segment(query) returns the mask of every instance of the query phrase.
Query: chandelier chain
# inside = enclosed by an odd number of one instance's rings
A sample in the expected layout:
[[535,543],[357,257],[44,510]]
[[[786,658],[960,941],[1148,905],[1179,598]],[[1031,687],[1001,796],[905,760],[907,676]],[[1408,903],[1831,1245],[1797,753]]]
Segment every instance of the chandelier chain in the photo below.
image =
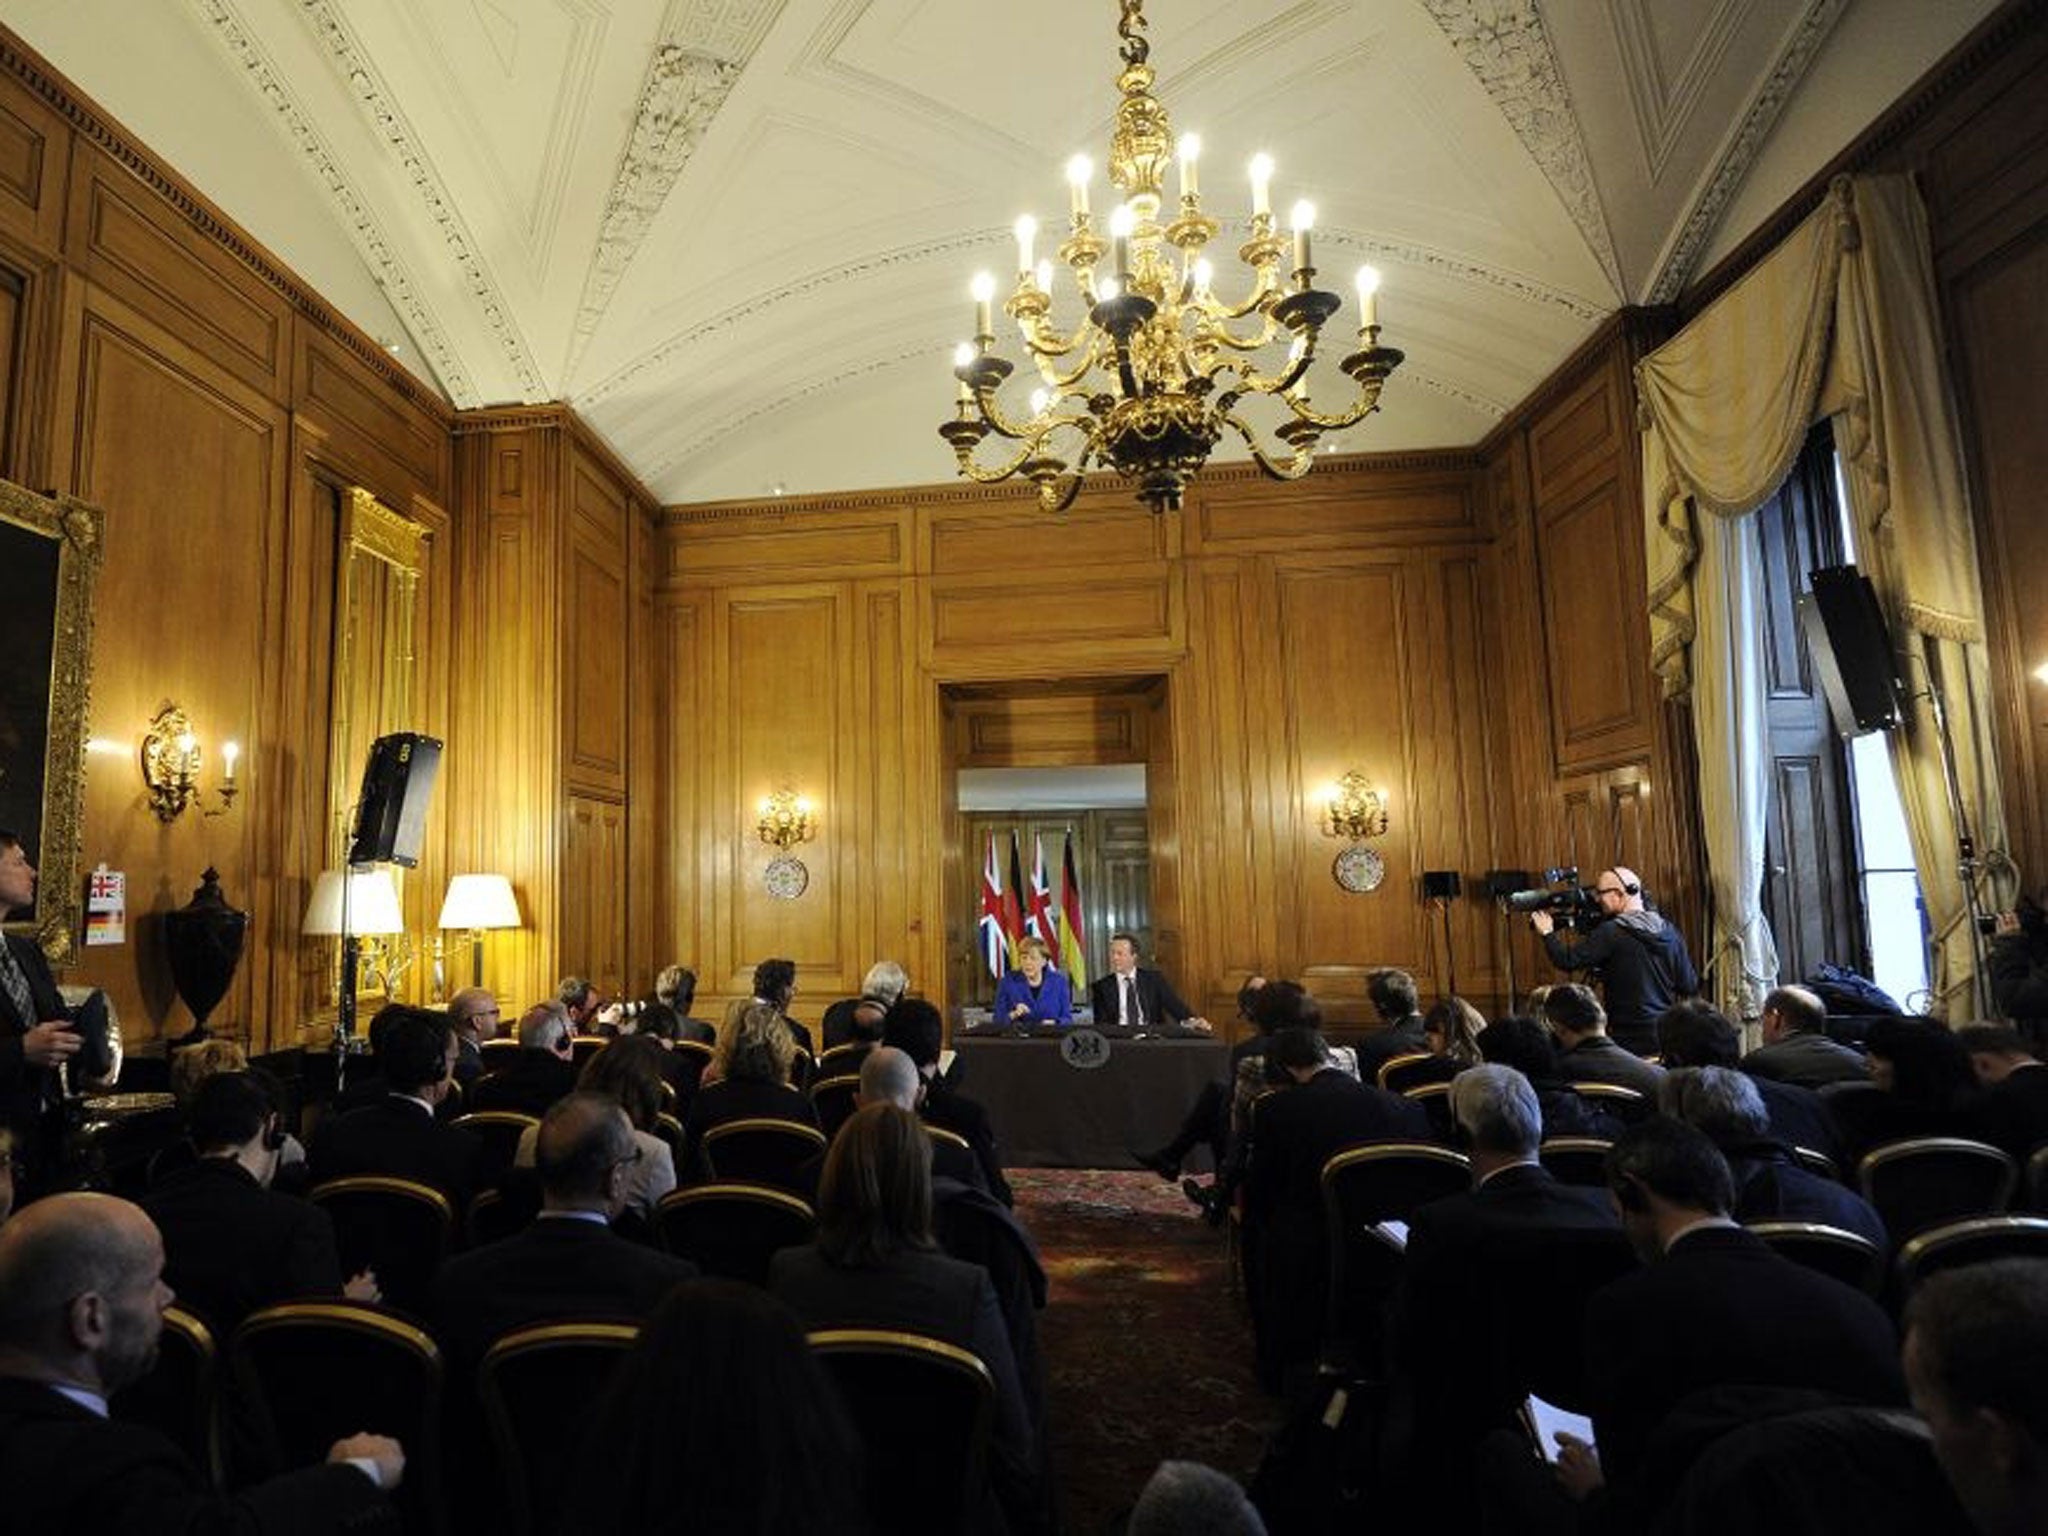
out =
[[1118,27],[1118,34],[1123,40],[1119,53],[1126,66],[1134,66],[1146,63],[1149,57],[1149,44],[1143,33],[1148,24],[1142,13],[1143,0],[1121,0],[1122,15]]

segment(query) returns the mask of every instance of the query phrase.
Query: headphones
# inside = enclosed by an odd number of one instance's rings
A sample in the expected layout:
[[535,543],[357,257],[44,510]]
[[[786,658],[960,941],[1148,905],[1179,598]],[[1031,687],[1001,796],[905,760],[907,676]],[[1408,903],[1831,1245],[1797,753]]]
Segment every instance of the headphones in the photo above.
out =
[[261,1144],[264,1150],[274,1152],[282,1151],[290,1138],[288,1133],[284,1130],[281,1115],[273,1108],[266,1114],[264,1131]]

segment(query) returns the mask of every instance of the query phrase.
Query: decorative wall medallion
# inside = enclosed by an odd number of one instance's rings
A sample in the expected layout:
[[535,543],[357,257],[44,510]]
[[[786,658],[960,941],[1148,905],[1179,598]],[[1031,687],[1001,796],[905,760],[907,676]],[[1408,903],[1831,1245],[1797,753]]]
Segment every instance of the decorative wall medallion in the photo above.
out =
[[781,899],[792,900],[802,895],[808,884],[808,869],[800,859],[787,855],[778,855],[767,864],[764,874],[764,883],[769,895]]
[[1353,845],[1340,852],[1333,862],[1333,876],[1341,888],[1353,893],[1365,893],[1374,890],[1383,882],[1385,875],[1384,860],[1375,850],[1362,845]]

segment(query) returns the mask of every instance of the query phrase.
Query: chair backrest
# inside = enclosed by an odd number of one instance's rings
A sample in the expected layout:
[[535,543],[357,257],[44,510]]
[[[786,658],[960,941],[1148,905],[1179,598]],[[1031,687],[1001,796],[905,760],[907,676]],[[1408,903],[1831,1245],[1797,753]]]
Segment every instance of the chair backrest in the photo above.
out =
[[422,1328],[383,1309],[353,1302],[289,1302],[250,1314],[228,1346],[233,1378],[252,1419],[254,1466],[230,1469],[233,1486],[321,1463],[335,1440],[366,1430],[397,1437],[406,1451],[406,1475],[396,1498],[408,1532],[440,1532],[445,1524],[440,1446],[443,1369],[439,1348]]
[[[859,1080],[858,1074],[820,1076],[810,1089],[810,1097],[824,1134],[829,1138],[836,1135],[838,1129],[854,1112]],[[821,1072],[827,1069],[821,1064]]]
[[173,1440],[215,1487],[223,1485],[218,1409],[218,1350],[212,1333],[198,1317],[176,1306],[165,1308],[157,1360],[148,1374],[118,1392],[109,1403],[112,1419],[148,1425]]
[[856,1075],[864,1059],[875,1047],[878,1042],[863,1040],[840,1043],[825,1050],[817,1058],[817,1071],[821,1079],[841,1075]]
[[587,1035],[576,1035],[571,1038],[572,1060],[579,1072],[589,1059],[607,1046],[610,1042],[609,1038],[603,1036]]
[[[1440,1057],[1430,1052],[1403,1053],[1390,1058],[1379,1067],[1376,1080],[1380,1088],[1397,1093],[1405,1092],[1409,1088],[1426,1083],[1445,1080],[1454,1073],[1456,1064],[1449,1057]],[[1452,1071],[1446,1072],[1447,1065]]]
[[798,1045],[794,1052],[788,1078],[789,1085],[803,1091],[818,1075],[818,1064],[809,1051]]
[[1613,1143],[1605,1139],[1588,1137],[1556,1137],[1543,1139],[1539,1147],[1539,1159],[1543,1167],[1562,1183],[1597,1188],[1606,1187],[1605,1159]]
[[538,1129],[539,1118],[529,1114],[505,1110],[484,1110],[469,1112],[455,1118],[450,1125],[467,1131],[483,1145],[484,1153],[478,1177],[480,1183],[496,1183],[513,1164],[520,1139],[529,1128]]
[[1576,1082],[1568,1085],[1590,1103],[1590,1107],[1610,1113],[1625,1124],[1634,1124],[1649,1117],[1654,1111],[1654,1103],[1641,1092],[1625,1085],[1597,1082]]
[[[866,1447],[866,1464],[876,1473],[865,1480],[871,1527],[878,1532],[907,1533],[957,1532],[971,1529],[981,1489],[994,1407],[994,1382],[985,1364],[973,1353],[936,1339],[890,1330],[834,1329],[810,1333],[810,1345],[832,1376]],[[918,1476],[900,1474],[901,1448],[907,1444],[919,1447]]]
[[328,1212],[333,1222],[343,1274],[354,1274],[366,1266],[375,1270],[380,1290],[388,1305],[415,1311],[424,1309],[433,1278],[450,1248],[455,1220],[448,1198],[435,1188],[412,1180],[366,1175],[330,1180],[311,1189],[309,1198]]
[[811,1205],[785,1190],[757,1184],[721,1181],[684,1187],[665,1195],[657,1208],[656,1227],[668,1251],[695,1262],[704,1273],[765,1287],[770,1259],[776,1251],[812,1242],[816,1233],[816,1217]]
[[1421,1082],[1402,1090],[1401,1096],[1420,1104],[1428,1115],[1433,1134],[1445,1141],[1449,1141],[1455,1133],[1455,1118],[1451,1103],[1451,1085],[1448,1081]]
[[2036,1216],[1993,1216],[1972,1218],[1931,1228],[1906,1241],[1901,1247],[1896,1262],[1902,1300],[1929,1276],[1949,1269],[2006,1258],[2048,1259],[2048,1218]]
[[933,1141],[947,1144],[964,1151],[972,1151],[972,1145],[964,1135],[947,1127],[935,1125],[927,1121],[923,1123],[926,1132]]
[[517,1037],[502,1037],[479,1042],[479,1055],[482,1071],[487,1074],[511,1065],[517,1058],[520,1047]]
[[759,1183],[790,1189],[800,1188],[799,1169],[825,1149],[826,1137],[814,1127],[790,1121],[764,1118],[747,1118],[725,1122],[704,1132],[700,1152],[713,1180]]
[[658,1137],[669,1147],[673,1164],[679,1173],[686,1171],[685,1154],[687,1143],[685,1128],[681,1120],[675,1115],[665,1110],[658,1113],[651,1133]]
[[2043,1144],[2030,1151],[2026,1165],[2025,1186],[2028,1209],[2038,1212],[2048,1212],[2048,1144]]
[[1420,1205],[1471,1188],[1470,1162],[1463,1154],[1427,1143],[1401,1142],[1356,1147],[1337,1152],[1323,1165],[1321,1183],[1330,1252],[1326,1326],[1334,1337],[1349,1337],[1357,1320],[1377,1313],[1398,1276],[1398,1253],[1370,1229],[1387,1220],[1406,1222]]
[[2001,1214],[2008,1206],[2016,1180],[2015,1165],[2006,1153],[1985,1143],[1950,1137],[1927,1137],[1885,1144],[1866,1154],[1858,1169],[1862,1191],[1884,1222],[1896,1244],[1930,1228],[1974,1216]]
[[529,1225],[539,1208],[537,1181],[517,1180],[502,1186],[479,1190],[471,1199],[464,1223],[464,1239],[466,1247],[475,1248],[515,1235]]
[[525,1328],[500,1338],[486,1353],[478,1369],[477,1388],[489,1429],[493,1460],[515,1536],[554,1532],[566,1499],[588,1471],[563,1446],[562,1419],[565,1405],[591,1405],[599,1401],[639,1335],[636,1325],[602,1321],[564,1321]]
[[1834,1182],[1840,1182],[1840,1170],[1833,1158],[1824,1153],[1810,1148],[1795,1146],[1790,1149],[1794,1160],[1808,1171]]
[[1746,1223],[1747,1228],[1783,1257],[1874,1296],[1880,1293],[1883,1281],[1883,1251],[1872,1241],[1858,1233],[1820,1223],[1775,1220]]

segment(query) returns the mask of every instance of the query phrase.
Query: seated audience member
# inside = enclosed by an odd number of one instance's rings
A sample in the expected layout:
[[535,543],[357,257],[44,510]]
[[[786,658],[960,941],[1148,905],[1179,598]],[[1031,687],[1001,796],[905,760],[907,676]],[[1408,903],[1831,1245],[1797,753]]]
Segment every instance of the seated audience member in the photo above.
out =
[[760,963],[755,969],[752,982],[753,1001],[772,1007],[781,1018],[796,1047],[814,1061],[817,1051],[808,1029],[791,1018],[788,1012],[796,992],[796,968],[793,961],[782,958],[771,958]]
[[1865,1043],[1872,1092],[1850,1086],[1832,1091],[1826,1102],[1838,1125],[1845,1177],[1852,1177],[1862,1155],[1887,1142],[1930,1136],[1970,1136],[1974,1130],[1978,1085],[1967,1049],[1957,1035],[1939,1020],[1915,1016],[1883,1017],[1872,1022]]
[[[159,1230],[166,1255],[165,1276],[185,1308],[200,1316],[219,1339],[224,1341],[250,1312],[287,1299],[344,1295],[332,1220],[326,1212],[304,1200],[271,1190],[284,1143],[275,1098],[259,1075],[243,1072],[215,1075],[202,1086],[187,1112],[188,1135],[198,1155],[195,1164],[167,1175],[140,1202]],[[374,1275],[367,1270],[349,1280],[344,1292],[352,1299],[373,1301],[379,1298]]]
[[827,1009],[821,1022],[823,1045],[826,1050],[844,1044],[879,1041],[881,1034],[881,1023],[889,1008],[909,989],[909,978],[901,965],[893,960],[881,960],[872,965],[864,975],[859,997],[836,1001]]
[[1654,1100],[1661,1069],[1620,1046],[1606,1034],[1606,1014],[1591,988],[1579,983],[1554,985],[1543,1002],[1543,1017],[1556,1042],[1557,1075],[1569,1084],[1602,1083],[1628,1087]]
[[1816,1090],[1836,1082],[1863,1082],[1868,1076],[1863,1054],[1825,1034],[1826,1010],[1819,996],[1803,986],[1783,986],[1766,994],[1759,1022],[1764,1044],[1741,1059],[1740,1067],[1751,1075]]
[[[670,1145],[653,1131],[662,1107],[660,1063],[666,1053],[656,1039],[635,1034],[612,1041],[588,1059],[577,1081],[578,1091],[605,1095],[626,1111],[638,1153],[626,1170],[622,1210],[650,1223],[661,1198],[677,1186],[677,1174]],[[523,1132],[513,1158],[515,1167],[529,1168],[537,1165],[538,1127]]]
[[586,978],[572,976],[563,979],[558,987],[555,999],[568,1018],[574,1034],[587,1035],[598,1033],[604,1002],[599,989]]
[[[1702,999],[1686,999],[1659,1014],[1655,1027],[1666,1070],[1690,1067],[1738,1068],[1740,1061],[1740,1031],[1724,1014]],[[1769,1120],[1769,1135],[1789,1147],[1801,1147],[1835,1159],[1840,1155],[1834,1122],[1819,1094],[1810,1089],[1764,1077],[1752,1080]]]
[[1145,1485],[1126,1527],[1126,1536],[1266,1536],[1267,1528],[1239,1483],[1211,1467],[1191,1461],[1170,1460],[1162,1462]]
[[1892,1326],[1883,1312],[1867,1295],[1782,1257],[1732,1220],[1732,1184],[1727,1164],[1703,1133],[1681,1122],[1656,1116],[1624,1132],[1607,1158],[1608,1184],[1644,1267],[1595,1293],[1587,1312],[1589,1395],[1595,1444],[1562,1436],[1557,1479],[1571,1497],[1599,1499],[1604,1507],[1586,1514],[1603,1530],[1648,1531],[1686,1469],[1680,1457],[1649,1455],[1660,1430],[1690,1396],[1717,1387],[1780,1388],[1876,1406],[1898,1405],[1905,1399]]
[[1803,1168],[1774,1134],[1756,1080],[1730,1067],[1679,1067],[1668,1073],[1660,1089],[1660,1110],[1703,1131],[1728,1161],[1734,1190],[1733,1215],[1741,1222],[1774,1221],[1816,1222],[1848,1230],[1888,1251],[1889,1238],[1881,1218],[1865,1199],[1842,1184]]
[[679,964],[671,964],[658,972],[651,1004],[665,1005],[678,1021],[678,1032],[673,1038],[696,1041],[705,1044],[715,1044],[717,1030],[710,1023],[691,1017],[697,983],[695,972]]
[[[604,1470],[581,1483],[563,1516],[561,1536],[605,1536],[646,1531],[748,1532],[750,1536],[867,1536],[860,1493],[862,1445],[828,1374],[808,1346],[802,1327],[790,1310],[751,1285],[700,1278],[677,1286],[657,1309],[587,1423],[583,1464]],[[875,1466],[876,1476],[908,1475],[900,1469]]]
[[519,1052],[510,1064],[479,1079],[468,1097],[474,1110],[503,1110],[539,1116],[575,1087],[576,1071],[573,1061],[573,1028],[565,1010],[552,1001],[530,1007],[521,1017],[518,1028]]
[[[219,1037],[212,1037],[171,1052],[171,1090],[182,1117],[189,1117],[192,1102],[205,1083],[215,1075],[249,1071],[247,1054],[239,1042]],[[272,1187],[288,1193],[303,1193],[306,1186],[306,1149],[299,1137],[286,1130]],[[148,1164],[148,1178],[151,1184],[182,1167],[189,1167],[198,1157],[188,1138],[159,1149]]]
[[808,1328],[884,1328],[925,1334],[975,1353],[995,1379],[997,1412],[989,1449],[992,1487],[1012,1533],[1043,1529],[1044,1490],[1037,1483],[1038,1458],[1021,1380],[987,1272],[938,1253],[932,1229],[931,1142],[918,1119],[893,1105],[871,1105],[856,1111],[831,1144],[820,1187],[818,1239],[812,1245],[780,1251],[771,1262],[770,1292],[794,1310]]
[[381,1102],[390,1090],[383,1071],[383,1047],[389,1032],[394,1024],[421,1011],[404,1004],[393,1002],[379,1008],[371,1018],[363,1033],[364,1052],[342,1058],[343,1076],[329,1114],[343,1114]]
[[2010,1027],[1993,1024],[1971,1024],[1958,1031],[1982,1091],[1971,1114],[1977,1138],[2001,1147],[2023,1162],[2034,1147],[2048,1141],[2048,1075],[2026,1038]]
[[1530,1081],[1541,1108],[1543,1137],[1586,1137],[1613,1141],[1625,1126],[1621,1120],[1575,1092],[1558,1075],[1552,1034],[1533,1017],[1512,1014],[1493,1023],[1480,1033],[1478,1042],[1484,1061],[1514,1068]]
[[1411,974],[1398,968],[1380,967],[1368,973],[1368,997],[1384,1027],[1357,1046],[1359,1076],[1364,1083],[1376,1084],[1378,1069],[1395,1056],[1428,1052],[1429,1048],[1416,985]]
[[1238,1067],[1247,1059],[1262,1060],[1272,1024],[1262,1023],[1255,1010],[1267,984],[1264,976],[1252,976],[1238,992],[1239,1018],[1252,1026],[1251,1032],[1235,1042],[1230,1049],[1230,1078],[1204,1085],[1171,1142],[1153,1152],[1133,1152],[1137,1162],[1169,1181],[1179,1178],[1183,1162],[1196,1146],[1207,1143],[1219,1173],[1224,1163],[1231,1126],[1231,1109]]
[[1329,1260],[1320,1178],[1325,1162],[1343,1148],[1378,1141],[1429,1141],[1433,1137],[1428,1116],[1418,1103],[1355,1080],[1336,1067],[1320,1034],[1307,1028],[1289,1028],[1275,1033],[1266,1056],[1269,1073],[1288,1085],[1261,1102],[1252,1134],[1244,1183],[1246,1243],[1253,1251],[1253,1309],[1261,1378],[1270,1390],[1277,1388],[1285,1371],[1313,1353],[1324,1318]]
[[1108,948],[1111,970],[1091,985],[1090,998],[1093,1021],[1098,1029],[1119,1029],[1129,1032],[1177,1032],[1189,1029],[1199,1033],[1207,1033],[1210,1025],[1183,1002],[1159,969],[1141,966],[1137,938],[1127,932],[1113,935]]
[[1928,1424],[1938,1462],[1978,1531],[1989,1536],[2035,1536],[2048,1526],[2048,1265],[2036,1260],[2010,1259],[1955,1269],[1933,1276],[1918,1288],[1905,1311],[1904,1367],[1914,1406]]
[[399,1529],[379,1490],[398,1486],[405,1458],[397,1441],[375,1434],[353,1434],[330,1447],[326,1463],[225,1495],[173,1443],[153,1429],[108,1418],[108,1398],[147,1374],[154,1362],[170,1290],[162,1281],[163,1247],[149,1218],[129,1202],[99,1194],[69,1193],[27,1207],[0,1231],[0,1482],[8,1531],[106,1536],[166,1532],[316,1533]]
[[[925,1089],[924,1080],[909,1055],[900,1049],[880,1044],[862,1058],[855,1098],[857,1108],[877,1103],[888,1103],[916,1114]],[[933,1174],[935,1185],[944,1180],[988,1194],[987,1179],[974,1152],[948,1141],[933,1141]],[[817,1164],[822,1174],[823,1155]]]
[[1016,945],[1017,964],[999,980],[992,1012],[996,1025],[1028,1029],[1040,1024],[1071,1025],[1073,1021],[1071,989],[1064,973],[1050,966],[1050,949],[1036,936],[1027,936]]
[[1404,1086],[1413,1086],[1420,1081],[1449,1081],[1465,1068],[1480,1063],[1483,1058],[1476,1042],[1486,1026],[1483,1016],[1462,998],[1451,996],[1433,1005],[1424,1016],[1424,1038],[1426,1051],[1431,1059],[1427,1064],[1417,1063],[1416,1068],[1424,1074]]
[[700,1146],[706,1131],[733,1120],[761,1118],[784,1120],[816,1128],[816,1114],[808,1098],[788,1082],[796,1048],[782,1015],[772,1005],[740,1002],[729,1011],[704,1082],[690,1102],[685,1123],[687,1163],[701,1172]]
[[324,1120],[314,1136],[308,1162],[314,1184],[345,1176],[378,1175],[414,1180],[442,1191],[458,1213],[465,1210],[478,1178],[482,1148],[469,1132],[437,1121],[434,1110],[450,1094],[456,1049],[452,1032],[442,1015],[411,1009],[388,1028],[383,1050],[383,1074],[388,1093],[381,1102]]
[[1464,1452],[1488,1431],[1513,1428],[1517,1410],[1533,1386],[1531,1356],[1544,1338],[1583,1314],[1585,1296],[1559,1293],[1576,1275],[1566,1266],[1546,1266],[1545,1259],[1590,1232],[1619,1241],[1617,1217],[1605,1191],[1561,1184],[1537,1160],[1543,1125],[1537,1094],[1525,1076],[1511,1067],[1489,1063],[1460,1072],[1451,1089],[1452,1109],[1472,1164],[1473,1189],[1420,1207],[1410,1221],[1394,1325],[1388,1332],[1396,1378],[1413,1408],[1413,1461],[1418,1485],[1458,1472]]
[[447,1015],[456,1037],[460,1053],[455,1068],[456,1079],[466,1091],[482,1073],[481,1042],[497,1038],[500,1028],[501,1010],[497,997],[481,986],[461,989],[448,1002]]
[[15,1140],[12,1129],[0,1125],[0,1226],[4,1226],[13,1209],[15,1200]]
[[1986,964],[1994,1009],[1998,1016],[2009,1020],[2039,1049],[2048,1049],[2048,911],[2037,896],[2023,893],[2013,911],[1998,914]]
[[925,1084],[919,1112],[928,1123],[952,1131],[966,1139],[978,1162],[988,1191],[1006,1206],[1014,1204],[1013,1193],[1003,1173],[995,1136],[984,1106],[950,1089],[937,1075],[944,1023],[936,1006],[922,999],[906,997],[899,999],[884,1020],[884,1043],[906,1053],[916,1066]]
[[624,1111],[608,1095],[578,1090],[551,1108],[540,1127],[536,1162],[542,1194],[541,1212],[523,1232],[449,1259],[436,1279],[431,1310],[436,1334],[450,1355],[451,1380],[467,1380],[491,1343],[515,1329],[548,1320],[604,1318],[638,1323],[647,1317],[672,1286],[698,1273],[691,1263],[627,1241],[609,1228],[625,1207],[630,1175],[640,1151]]

